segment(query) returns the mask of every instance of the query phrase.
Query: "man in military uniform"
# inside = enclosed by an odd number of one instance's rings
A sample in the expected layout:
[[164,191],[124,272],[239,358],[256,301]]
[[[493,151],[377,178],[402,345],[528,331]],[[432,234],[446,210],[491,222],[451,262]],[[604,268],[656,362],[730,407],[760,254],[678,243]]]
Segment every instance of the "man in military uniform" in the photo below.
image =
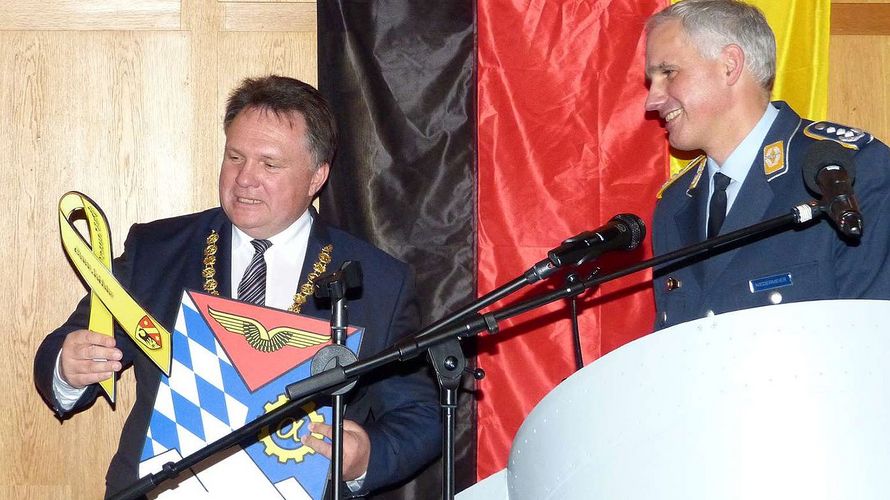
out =
[[802,170],[809,148],[820,141],[835,141],[856,154],[855,192],[865,225],[861,238],[846,237],[821,218],[791,230],[779,231],[691,260],[666,265],[655,270],[656,329],[715,314],[778,303],[839,298],[890,298],[890,266],[884,265],[890,255],[890,151],[885,144],[856,128],[825,122],[814,123],[802,118],[784,102],[769,102],[775,75],[775,37],[759,9],[736,0],[685,0],[656,13],[647,23],[646,72],[651,85],[645,110],[660,114],[672,146],[678,150],[705,152],[663,187],[654,217],[653,242],[655,254],[659,255],[787,213],[818,195],[807,190]]

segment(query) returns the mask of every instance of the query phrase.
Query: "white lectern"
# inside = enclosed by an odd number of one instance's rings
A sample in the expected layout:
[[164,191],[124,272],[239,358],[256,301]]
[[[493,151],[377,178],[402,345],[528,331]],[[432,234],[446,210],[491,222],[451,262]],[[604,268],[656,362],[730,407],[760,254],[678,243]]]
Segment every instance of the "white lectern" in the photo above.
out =
[[890,327],[890,301],[836,300],[777,305],[734,312],[685,323],[638,339],[590,364],[556,387],[531,411],[513,441],[507,469],[457,495],[458,500],[627,499],[808,499],[890,499]]

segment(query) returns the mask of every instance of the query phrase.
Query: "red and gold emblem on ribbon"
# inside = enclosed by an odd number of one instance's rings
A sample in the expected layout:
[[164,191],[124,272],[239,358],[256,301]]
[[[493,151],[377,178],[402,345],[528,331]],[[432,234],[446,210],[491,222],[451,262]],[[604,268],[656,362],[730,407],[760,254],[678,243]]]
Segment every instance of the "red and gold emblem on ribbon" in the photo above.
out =
[[162,348],[162,337],[160,332],[148,316],[144,316],[139,322],[136,334],[136,338],[148,349],[156,350]]

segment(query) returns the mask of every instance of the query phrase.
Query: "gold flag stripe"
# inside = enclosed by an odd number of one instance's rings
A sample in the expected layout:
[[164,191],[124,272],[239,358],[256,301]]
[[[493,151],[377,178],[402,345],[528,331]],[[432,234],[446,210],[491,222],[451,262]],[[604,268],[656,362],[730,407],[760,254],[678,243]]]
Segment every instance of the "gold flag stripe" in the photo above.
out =
[[[172,357],[171,335],[160,323],[143,309],[124,289],[111,273],[111,254],[110,235],[107,220],[102,212],[87,196],[72,190],[61,197],[59,204],[59,220],[61,237],[64,249],[78,272],[91,289],[90,329],[99,328],[103,331],[93,330],[108,335],[114,334],[106,331],[108,316],[112,316],[135,343],[165,374],[169,376]],[[82,211],[89,225],[90,245],[71,223],[72,215]],[[104,380],[102,386],[108,392]],[[113,385],[109,396],[113,397]]]

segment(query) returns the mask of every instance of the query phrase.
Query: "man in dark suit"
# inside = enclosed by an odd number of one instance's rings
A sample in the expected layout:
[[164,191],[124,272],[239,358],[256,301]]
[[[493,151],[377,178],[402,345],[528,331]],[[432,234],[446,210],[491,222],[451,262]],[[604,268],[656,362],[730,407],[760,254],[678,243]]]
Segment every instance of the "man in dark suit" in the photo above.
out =
[[[364,274],[362,293],[349,301],[349,323],[365,327],[359,358],[372,356],[418,328],[419,316],[412,275],[408,266],[368,244],[322,222],[309,204],[327,179],[336,144],[336,125],[326,102],[311,85],[289,78],[273,76],[245,80],[229,99],[225,119],[226,144],[219,180],[220,208],[131,227],[123,254],[113,263],[114,274],[138,303],[172,331],[184,288],[244,299],[249,292],[244,286],[257,258],[263,263],[266,284],[259,287],[259,303],[324,319],[330,318],[330,306],[313,301],[312,284],[321,273],[338,269],[345,260],[360,261]],[[344,479],[352,493],[361,494],[404,480],[434,458],[440,449],[439,410],[435,386],[423,370],[401,366],[363,378],[348,395],[344,433]],[[117,492],[136,480],[161,382],[161,372],[118,330],[113,338],[87,330],[89,305],[86,297],[65,324],[45,338],[35,358],[36,385],[47,402],[61,418],[90,405],[98,393],[98,382],[132,364],[137,376],[137,398],[106,476],[108,494]],[[308,435],[303,442],[329,457],[331,445]],[[314,423],[311,430],[330,437],[330,426]]]
[[883,265],[890,257],[890,152],[884,144],[856,128],[827,122],[814,123],[801,118],[784,102],[769,102],[775,75],[775,38],[761,11],[738,0],[684,0],[654,15],[647,23],[646,73],[651,85],[645,110],[660,114],[672,146],[680,150],[705,152],[664,185],[654,215],[653,242],[655,254],[662,254],[790,212],[793,207],[811,200],[815,194],[807,190],[801,169],[811,145],[828,140],[856,154],[855,189],[865,224],[861,239],[841,235],[832,224],[817,220],[789,231],[779,232],[697,259],[664,266],[655,270],[656,329],[719,313],[784,302],[846,298],[890,298],[890,266]]

